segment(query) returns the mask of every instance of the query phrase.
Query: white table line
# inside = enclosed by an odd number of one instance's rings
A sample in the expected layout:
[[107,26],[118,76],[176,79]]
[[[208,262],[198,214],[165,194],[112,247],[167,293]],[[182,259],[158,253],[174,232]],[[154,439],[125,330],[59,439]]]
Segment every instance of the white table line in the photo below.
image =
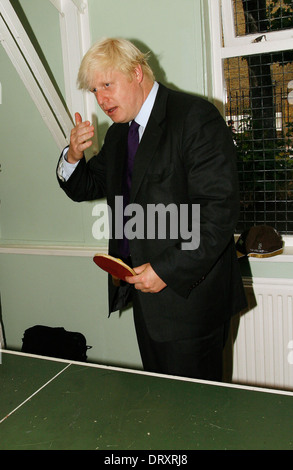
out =
[[61,374],[69,367],[72,365],[70,364],[67,365],[67,366],[60,371],[53,377],[37,390],[25,400],[9,413],[1,420],[0,419],[0,424],[1,424],[16,411],[28,401],[54,380]]

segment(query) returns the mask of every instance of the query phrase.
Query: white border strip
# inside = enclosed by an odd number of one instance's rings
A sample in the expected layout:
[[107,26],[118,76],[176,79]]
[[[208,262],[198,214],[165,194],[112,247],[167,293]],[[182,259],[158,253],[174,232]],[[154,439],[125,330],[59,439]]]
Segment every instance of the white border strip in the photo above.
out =
[[[147,372],[138,370],[122,368],[91,363],[74,361],[70,361],[62,359],[47,357],[14,351],[2,350],[0,348],[1,353],[21,356],[25,357],[36,358],[49,361],[60,362],[65,363],[69,365],[79,365],[84,367],[88,367],[100,369],[105,369],[110,371],[114,371],[124,373],[129,373],[148,376],[181,381],[221,387],[228,388],[238,389],[250,391],[267,393],[275,395],[280,395],[293,396],[293,392],[286,391],[282,390],[277,390],[258,387],[224,383],[220,382],[211,381],[207,381],[182,377]],[[58,375],[66,369],[63,369]]]

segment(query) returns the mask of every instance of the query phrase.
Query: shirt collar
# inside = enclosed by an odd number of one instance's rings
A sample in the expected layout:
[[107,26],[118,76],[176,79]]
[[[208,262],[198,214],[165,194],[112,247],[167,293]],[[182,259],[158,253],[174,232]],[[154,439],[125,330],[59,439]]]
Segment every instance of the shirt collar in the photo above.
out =
[[135,120],[141,127],[143,132],[148,122],[151,112],[153,108],[157,93],[159,86],[157,82],[154,82],[154,84],[147,98],[143,104],[138,114],[135,119]]

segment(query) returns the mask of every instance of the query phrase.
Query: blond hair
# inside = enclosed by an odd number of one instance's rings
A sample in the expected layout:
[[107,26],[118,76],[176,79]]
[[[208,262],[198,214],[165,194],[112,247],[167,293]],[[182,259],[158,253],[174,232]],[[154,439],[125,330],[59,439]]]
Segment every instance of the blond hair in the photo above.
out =
[[154,82],[154,74],[147,62],[150,53],[144,54],[135,46],[129,41],[124,39],[106,38],[94,44],[88,51],[83,58],[80,67],[77,80],[78,89],[90,90],[93,84],[94,74],[98,71],[104,71],[111,68],[122,72],[130,77],[138,65],[141,65],[144,76]]

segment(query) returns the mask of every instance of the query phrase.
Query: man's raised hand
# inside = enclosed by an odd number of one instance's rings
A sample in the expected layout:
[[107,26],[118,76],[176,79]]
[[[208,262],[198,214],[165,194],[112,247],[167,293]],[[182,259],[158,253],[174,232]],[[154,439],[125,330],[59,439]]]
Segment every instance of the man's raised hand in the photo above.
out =
[[79,113],[75,113],[75,126],[71,132],[69,149],[67,155],[67,161],[70,163],[75,163],[83,158],[84,151],[90,147],[93,143],[91,139],[94,135],[94,126],[91,125],[89,121],[82,121],[82,117]]

